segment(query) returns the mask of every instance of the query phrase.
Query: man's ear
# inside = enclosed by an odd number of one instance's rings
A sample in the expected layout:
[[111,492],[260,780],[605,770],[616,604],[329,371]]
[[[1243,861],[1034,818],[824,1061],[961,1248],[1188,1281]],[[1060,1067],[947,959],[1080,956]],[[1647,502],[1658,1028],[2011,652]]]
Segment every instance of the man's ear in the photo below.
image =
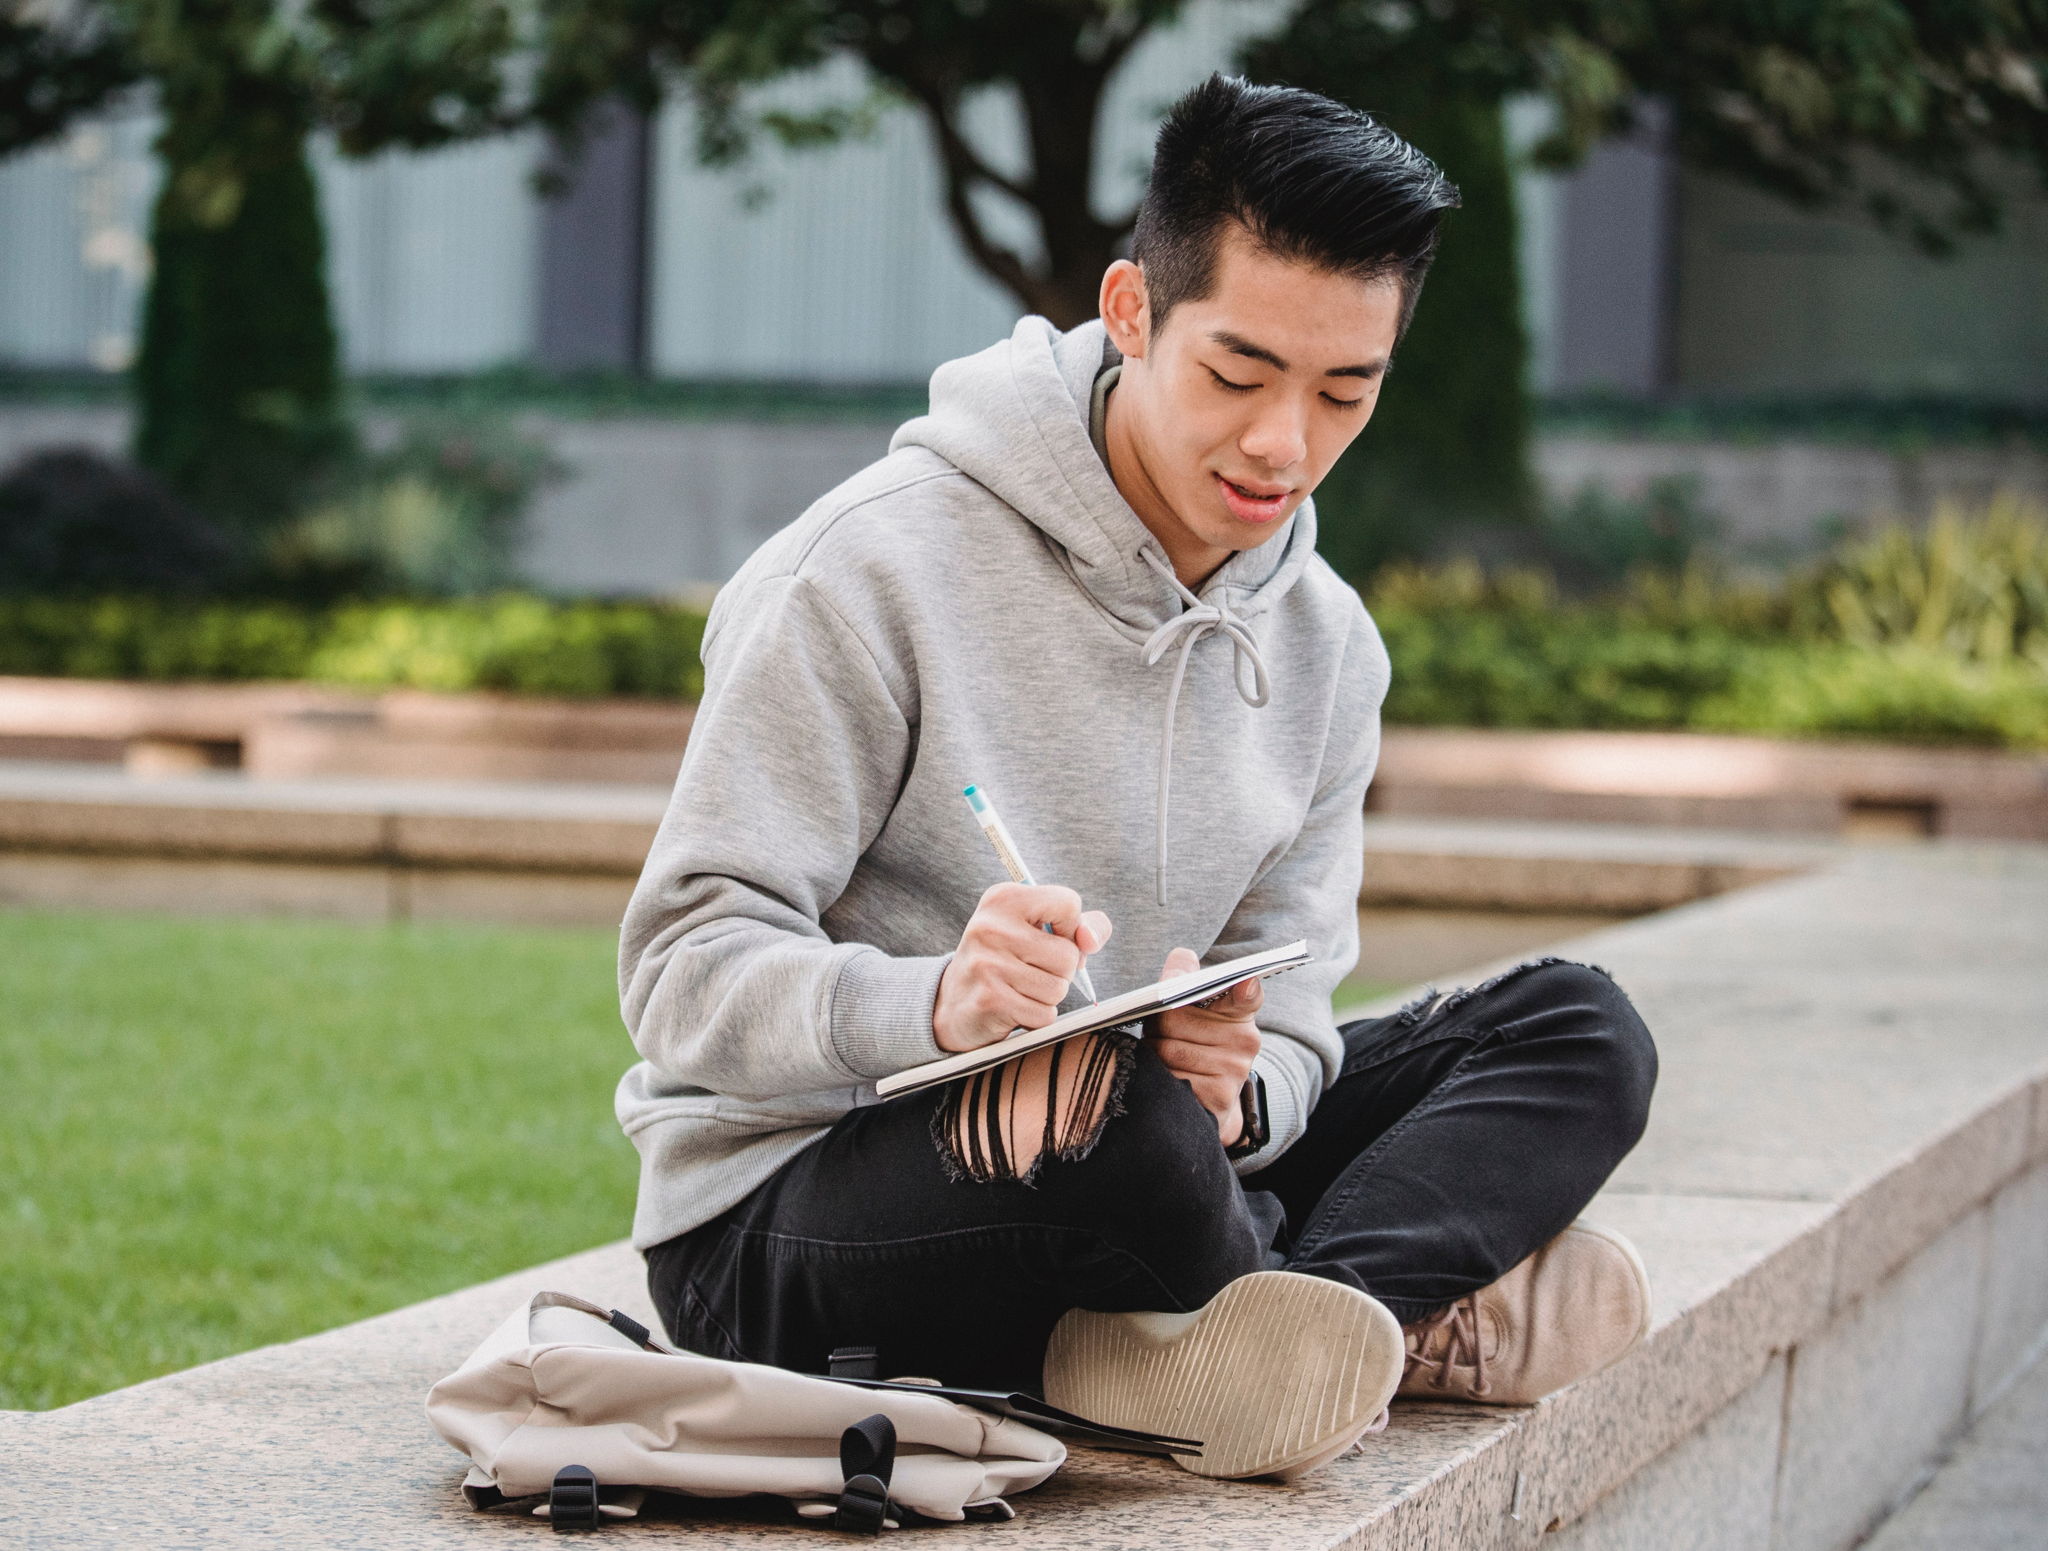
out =
[[1146,353],[1150,330],[1149,301],[1144,274],[1140,266],[1128,259],[1118,259],[1105,271],[1098,305],[1111,342],[1126,358],[1142,358]]

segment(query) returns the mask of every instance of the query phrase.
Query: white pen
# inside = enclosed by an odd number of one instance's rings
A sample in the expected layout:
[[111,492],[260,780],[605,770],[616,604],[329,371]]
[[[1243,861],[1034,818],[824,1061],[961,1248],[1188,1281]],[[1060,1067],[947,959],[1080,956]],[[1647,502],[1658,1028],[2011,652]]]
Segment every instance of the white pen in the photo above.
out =
[[[963,793],[977,820],[989,838],[1012,881],[1024,886],[1035,886],[1036,881],[1025,864],[1000,816],[984,791],[975,785],[968,785]],[[1099,1002],[1083,962],[1073,978],[1092,1004]],[[1048,923],[1041,923],[1043,930],[1051,934],[1054,928]]]

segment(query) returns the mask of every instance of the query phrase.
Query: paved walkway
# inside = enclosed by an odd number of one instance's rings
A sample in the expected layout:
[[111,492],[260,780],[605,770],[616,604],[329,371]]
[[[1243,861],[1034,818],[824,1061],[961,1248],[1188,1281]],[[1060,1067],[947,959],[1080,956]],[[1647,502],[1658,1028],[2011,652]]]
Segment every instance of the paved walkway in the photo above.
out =
[[2048,1359],[2040,1360],[1967,1433],[1924,1489],[1866,1543],[1862,1551],[2017,1551],[2048,1546]]

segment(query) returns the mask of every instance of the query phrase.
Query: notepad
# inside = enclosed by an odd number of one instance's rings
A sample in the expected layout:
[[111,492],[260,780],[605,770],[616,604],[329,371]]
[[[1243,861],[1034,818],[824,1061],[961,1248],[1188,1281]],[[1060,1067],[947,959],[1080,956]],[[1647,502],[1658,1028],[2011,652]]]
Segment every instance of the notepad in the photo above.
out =
[[997,1065],[1018,1056],[1089,1032],[1135,1024],[1156,1013],[1202,1001],[1241,982],[1281,973],[1312,961],[1305,940],[1258,952],[1175,976],[1074,1011],[1036,1030],[1019,1030],[1001,1041],[916,1066],[878,1081],[878,1096],[888,1098],[916,1091]]

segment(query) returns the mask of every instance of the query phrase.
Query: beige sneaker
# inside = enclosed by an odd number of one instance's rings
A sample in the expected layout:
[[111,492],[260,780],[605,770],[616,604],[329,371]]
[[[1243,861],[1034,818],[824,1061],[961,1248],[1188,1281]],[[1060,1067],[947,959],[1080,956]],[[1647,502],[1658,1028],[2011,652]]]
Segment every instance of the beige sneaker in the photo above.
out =
[[1581,1219],[1498,1281],[1405,1328],[1406,1370],[1398,1391],[1403,1397],[1528,1404],[1609,1366],[1645,1337],[1651,1320],[1648,1278],[1635,1248],[1622,1236]]
[[1336,1457],[1377,1424],[1401,1377],[1404,1359],[1400,1325],[1380,1302],[1344,1284],[1292,1272],[1266,1271],[1235,1279],[1199,1310],[1187,1314],[1069,1312],[1054,1329],[1044,1364],[1044,1396],[1051,1404],[1097,1421],[1199,1440],[1205,1445],[1201,1457],[1175,1457],[1197,1475],[1227,1478],[1270,1476],[1293,1479]]

